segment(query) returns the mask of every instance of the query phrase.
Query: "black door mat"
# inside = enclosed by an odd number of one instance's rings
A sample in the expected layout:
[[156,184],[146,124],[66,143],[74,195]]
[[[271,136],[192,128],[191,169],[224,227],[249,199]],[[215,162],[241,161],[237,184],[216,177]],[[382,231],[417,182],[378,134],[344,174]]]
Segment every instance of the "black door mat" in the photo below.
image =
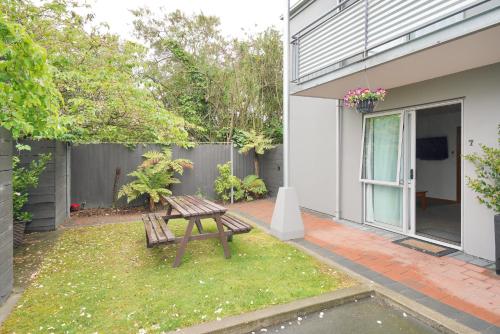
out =
[[451,248],[439,245],[425,241],[417,239],[411,237],[403,238],[392,242],[400,245],[420,252],[438,257],[442,257],[443,256],[448,255],[457,251],[456,249]]

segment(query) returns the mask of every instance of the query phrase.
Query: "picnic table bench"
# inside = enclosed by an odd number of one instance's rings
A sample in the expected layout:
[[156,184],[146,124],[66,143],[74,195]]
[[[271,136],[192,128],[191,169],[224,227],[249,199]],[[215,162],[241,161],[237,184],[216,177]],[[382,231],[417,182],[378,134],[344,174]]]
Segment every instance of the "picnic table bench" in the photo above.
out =
[[[212,238],[216,238],[220,240],[223,248],[225,257],[230,259],[230,252],[227,242],[232,240],[234,234],[249,233],[252,227],[248,224],[235,216],[225,214],[228,209],[208,200],[193,196],[176,196],[172,197],[163,197],[167,205],[167,215],[163,217],[157,213],[143,214],[142,218],[145,227],[147,248],[162,244],[171,244],[180,243],[173,265],[173,267],[179,267],[188,242],[194,240],[202,240]],[[175,237],[174,233],[168,228],[168,221],[175,218],[185,218],[188,222],[184,236]],[[204,233],[202,225],[201,219],[206,219],[211,218],[215,220],[217,227],[217,232]],[[198,235],[191,235],[195,224],[199,233]]]

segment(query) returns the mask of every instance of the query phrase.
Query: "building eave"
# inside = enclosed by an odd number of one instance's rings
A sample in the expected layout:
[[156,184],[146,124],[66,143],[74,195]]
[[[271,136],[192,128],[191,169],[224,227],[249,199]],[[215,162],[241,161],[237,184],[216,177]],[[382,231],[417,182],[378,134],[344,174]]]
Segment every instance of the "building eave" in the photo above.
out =
[[310,5],[317,0],[299,0],[297,3],[290,8],[290,19],[297,15],[302,11],[304,10]]

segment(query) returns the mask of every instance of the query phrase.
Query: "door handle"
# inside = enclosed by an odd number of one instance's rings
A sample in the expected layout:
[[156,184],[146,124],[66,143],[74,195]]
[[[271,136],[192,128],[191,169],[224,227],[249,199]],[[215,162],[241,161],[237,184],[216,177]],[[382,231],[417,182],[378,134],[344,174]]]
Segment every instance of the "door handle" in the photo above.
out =
[[412,169],[410,169],[410,177],[409,175],[410,180],[413,180],[414,178],[414,170]]

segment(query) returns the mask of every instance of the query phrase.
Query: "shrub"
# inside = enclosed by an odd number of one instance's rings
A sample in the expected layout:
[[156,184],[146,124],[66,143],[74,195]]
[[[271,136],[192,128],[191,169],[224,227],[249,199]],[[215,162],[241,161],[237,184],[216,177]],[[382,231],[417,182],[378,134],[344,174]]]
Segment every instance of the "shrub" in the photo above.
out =
[[[477,199],[483,204],[494,211],[496,214],[500,214],[500,149],[483,145],[480,145],[482,150],[482,154],[475,153],[464,156],[475,166],[476,178],[467,177],[467,183],[470,188],[478,194]],[[499,144],[500,142],[500,126],[499,128]]]
[[243,198],[244,193],[242,188],[242,184],[240,179],[233,175],[231,175],[231,162],[228,162],[224,164],[218,164],[217,166],[219,174],[214,183],[214,190],[218,197],[220,199],[224,202],[229,202],[231,198],[231,189],[233,189],[234,200],[237,201]]
[[261,198],[267,194],[267,189],[265,184],[263,180],[259,178],[255,175],[248,175],[243,179],[242,183],[242,187],[244,192],[244,196],[245,200],[250,201],[254,199]]
[[137,179],[123,186],[118,193],[119,198],[126,196],[128,204],[142,195],[147,195],[150,211],[154,211],[156,204],[162,201],[162,196],[168,196],[172,194],[170,187],[172,184],[181,183],[178,179],[174,177],[175,173],[182,175],[185,168],[193,168],[192,162],[186,159],[178,159],[172,160],[172,153],[170,149],[166,148],[163,152],[153,151],[148,152],[143,155],[145,160],[136,170],[128,175]]
[[231,162],[227,162],[226,164],[222,164],[216,165],[219,171],[219,175],[215,181],[214,185],[214,189],[219,199],[221,199],[224,203],[230,201],[231,197],[231,188],[233,189],[234,201],[238,201],[243,200],[250,201],[258,198],[262,198],[267,193],[267,189],[263,180],[254,175],[249,175],[245,177],[243,181],[231,174]]
[[[24,222],[28,222],[32,220],[32,214],[23,210],[23,209],[29,198],[28,190],[31,188],[36,188],[38,185],[40,175],[45,169],[47,164],[51,159],[51,154],[40,154],[38,159],[31,161],[27,167],[20,167],[20,156],[13,156],[13,213],[15,221]],[[25,150],[32,150],[28,145],[17,145],[16,147],[19,152]]]

